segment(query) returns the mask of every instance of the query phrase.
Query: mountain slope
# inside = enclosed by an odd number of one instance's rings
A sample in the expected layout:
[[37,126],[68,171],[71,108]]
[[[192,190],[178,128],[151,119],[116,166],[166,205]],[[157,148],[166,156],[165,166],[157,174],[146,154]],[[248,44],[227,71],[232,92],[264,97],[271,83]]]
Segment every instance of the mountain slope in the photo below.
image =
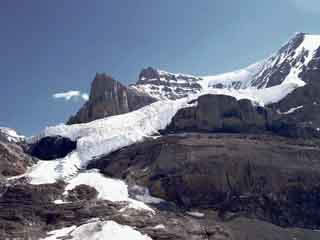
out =
[[[196,77],[182,74],[174,74],[150,68],[145,69],[141,72],[139,81],[135,84],[131,86],[159,99],[175,99],[184,97],[188,94],[191,94],[212,88],[246,89],[255,88],[267,88],[294,81],[301,85],[301,80],[307,83],[310,81],[306,73],[320,64],[320,35],[314,35],[302,33],[298,33],[274,54],[268,58],[259,62],[253,64],[247,67],[236,71],[217,75]],[[190,82],[186,81],[188,78]]]

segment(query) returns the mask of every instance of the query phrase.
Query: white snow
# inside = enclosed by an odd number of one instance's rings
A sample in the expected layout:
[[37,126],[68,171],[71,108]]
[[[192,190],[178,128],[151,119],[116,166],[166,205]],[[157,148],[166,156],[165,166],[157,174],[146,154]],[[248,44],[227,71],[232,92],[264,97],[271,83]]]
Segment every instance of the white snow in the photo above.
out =
[[61,238],[69,235],[69,233],[70,233],[77,228],[76,226],[72,226],[70,227],[63,228],[56,230],[52,231],[48,233],[49,236],[45,238],[39,239],[42,240],[54,240],[63,239]]
[[121,225],[113,221],[98,221],[94,222],[85,224],[78,227],[74,226],[53,231],[49,232],[48,235],[52,235],[40,240],[52,240],[65,239],[63,238],[74,240],[103,240],[107,239],[114,240],[153,240],[146,235],[144,235],[129,226]]
[[199,218],[203,218],[205,215],[205,214],[198,212],[187,212],[188,215]]
[[289,114],[293,113],[297,110],[303,108],[303,105],[302,105],[300,106],[299,106],[292,108],[285,112],[282,112],[278,111],[278,113],[286,115]]
[[251,82],[254,78],[263,68],[266,61],[267,60],[263,60],[263,61],[258,62],[247,67],[236,71],[221,74],[210,76],[202,76],[203,81],[199,81],[198,83],[201,84],[202,88],[206,90],[214,85],[219,84],[219,83],[224,85],[224,87],[228,88],[232,88],[232,83],[239,82],[242,84],[239,88],[245,89],[244,88],[250,87]]
[[8,128],[4,127],[0,127],[0,133],[4,135],[10,143],[11,142],[19,142],[23,140],[24,140],[25,136],[19,135],[15,130]]
[[36,185],[56,182],[59,179],[63,180],[67,180],[67,178],[72,176],[77,173],[81,165],[79,155],[77,151],[71,153],[64,158],[54,160],[50,161],[40,161],[35,165],[27,171],[26,175],[30,179],[30,183]]
[[162,224],[160,224],[154,227],[152,228],[155,229],[165,229],[165,226]]
[[72,202],[67,202],[60,199],[58,199],[54,201],[54,204],[58,205],[63,204],[70,203]]
[[115,202],[120,201],[124,201],[129,202],[129,206],[122,210],[123,211],[128,208],[133,208],[133,209],[149,211],[155,213],[153,209],[152,209],[142,202],[139,202],[130,198],[128,192],[128,187],[124,181],[118,180],[105,177],[96,170],[91,170],[86,172],[82,172],[78,174],[73,178],[68,181],[68,184],[65,189],[64,195],[67,195],[68,191],[73,189],[77,186],[84,184],[96,189],[98,193],[98,199],[111,201]]

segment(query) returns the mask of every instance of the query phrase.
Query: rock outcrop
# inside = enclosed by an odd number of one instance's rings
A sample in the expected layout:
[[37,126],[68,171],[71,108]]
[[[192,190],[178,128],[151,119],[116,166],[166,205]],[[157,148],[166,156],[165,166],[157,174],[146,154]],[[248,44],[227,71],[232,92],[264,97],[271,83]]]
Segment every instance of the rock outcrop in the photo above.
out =
[[203,132],[201,131],[210,132],[231,132],[238,133],[245,132],[249,133],[256,132],[262,132],[267,130],[268,125],[270,125],[273,118],[273,113],[265,108],[253,105],[250,100],[245,99],[237,101],[237,99],[233,97],[224,95],[203,95],[194,102],[196,106],[182,109],[176,114],[171,123],[165,131],[178,132],[187,132],[194,131]]
[[202,78],[190,75],[184,74],[177,74],[171,73],[164,71],[158,70],[151,67],[142,70],[139,75],[139,79],[136,84],[132,84],[131,87],[147,94],[158,99],[163,100],[174,100],[185,97],[191,94],[199,93],[202,88],[199,82],[203,80]]
[[54,136],[56,137],[46,137],[42,138],[37,142],[33,144],[30,145],[27,151],[30,155],[43,160],[52,160],[62,158],[64,157],[71,152],[76,149],[77,144],[76,142],[64,137],[58,136]]
[[[192,102],[197,106],[186,108],[179,110],[172,120],[170,124],[162,133],[192,132],[231,133],[271,133],[287,137],[302,138],[320,138],[320,122],[319,115],[314,113],[320,110],[316,104],[309,104],[309,107],[298,109],[295,111],[281,112],[282,109],[289,104],[290,100],[296,101],[295,95],[300,93],[304,94],[307,90],[313,91],[312,87],[308,87],[299,89],[284,100],[267,107],[256,106],[249,100],[245,99],[237,100],[233,97],[224,95],[205,95]],[[305,100],[310,103],[310,100]],[[299,99],[303,100],[303,97]]]
[[89,101],[86,102],[83,107],[79,110],[77,114],[69,119],[67,124],[86,123],[98,119],[106,117],[125,113],[136,110],[158,100],[142,92],[140,92],[132,88],[127,87],[123,85],[119,82],[110,77],[105,74],[99,74],[97,73],[93,82],[92,82]]
[[90,163],[88,168],[99,168],[105,175],[117,178],[122,178],[139,185],[147,187],[152,195],[175,203],[186,208],[194,208],[213,209],[219,212],[219,216],[224,219],[240,216],[266,221],[282,227],[298,227],[320,229],[320,187],[319,182],[320,178],[319,143],[316,142],[285,138],[268,135],[216,134],[185,134],[166,136],[133,145]]
[[33,158],[26,154],[25,153],[25,146],[11,142],[5,141],[1,141],[0,139],[0,176],[10,177],[22,174],[26,171],[28,167],[29,167],[37,161]]

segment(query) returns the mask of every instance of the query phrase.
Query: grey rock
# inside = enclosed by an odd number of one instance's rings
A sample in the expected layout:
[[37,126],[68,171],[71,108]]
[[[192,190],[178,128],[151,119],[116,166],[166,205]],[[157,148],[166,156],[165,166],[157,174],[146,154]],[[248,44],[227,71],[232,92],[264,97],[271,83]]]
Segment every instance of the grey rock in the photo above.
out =
[[94,120],[111,116],[130,112],[138,109],[156,101],[157,100],[146,94],[125,86],[124,85],[103,73],[104,74],[97,74],[93,82],[92,82],[89,101],[85,103],[83,107],[79,110],[77,114],[69,119],[67,124],[86,123]]

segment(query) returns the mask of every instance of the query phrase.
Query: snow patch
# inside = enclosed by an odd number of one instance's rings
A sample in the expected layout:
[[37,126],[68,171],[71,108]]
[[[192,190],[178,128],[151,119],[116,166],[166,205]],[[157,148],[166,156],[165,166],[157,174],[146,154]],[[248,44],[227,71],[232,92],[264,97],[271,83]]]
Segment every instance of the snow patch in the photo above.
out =
[[124,211],[128,208],[133,208],[131,209],[151,211],[154,215],[155,211],[142,202],[137,201],[129,198],[128,187],[125,182],[105,177],[100,173],[96,170],[91,170],[86,172],[82,172],[70,180],[69,179],[68,184],[65,189],[64,195],[67,195],[69,190],[71,190],[82,184],[87,185],[97,190],[98,194],[98,199],[104,200],[108,200],[114,202],[124,201],[129,202],[129,205],[121,210]]
[[198,212],[187,212],[188,215],[191,216],[199,218],[203,218],[205,215],[205,214]]
[[303,108],[303,105],[300,106],[292,108],[285,112],[282,112],[278,111],[279,114],[284,114],[285,115],[293,113],[299,109]]
[[121,225],[113,221],[99,221],[85,224],[78,227],[74,226],[53,231],[48,233],[49,237],[40,240],[56,240],[65,238],[75,240],[84,240],[82,239],[91,240],[102,240],[106,239],[119,240],[124,240],[128,239],[133,240],[153,240],[146,235],[144,235],[129,226]]
[[158,229],[165,229],[165,226],[162,224],[160,224],[152,228],[153,229],[157,230]]
[[26,136],[20,135],[14,130],[9,128],[4,127],[0,127],[0,132],[9,142],[13,142],[16,143],[24,140]]

